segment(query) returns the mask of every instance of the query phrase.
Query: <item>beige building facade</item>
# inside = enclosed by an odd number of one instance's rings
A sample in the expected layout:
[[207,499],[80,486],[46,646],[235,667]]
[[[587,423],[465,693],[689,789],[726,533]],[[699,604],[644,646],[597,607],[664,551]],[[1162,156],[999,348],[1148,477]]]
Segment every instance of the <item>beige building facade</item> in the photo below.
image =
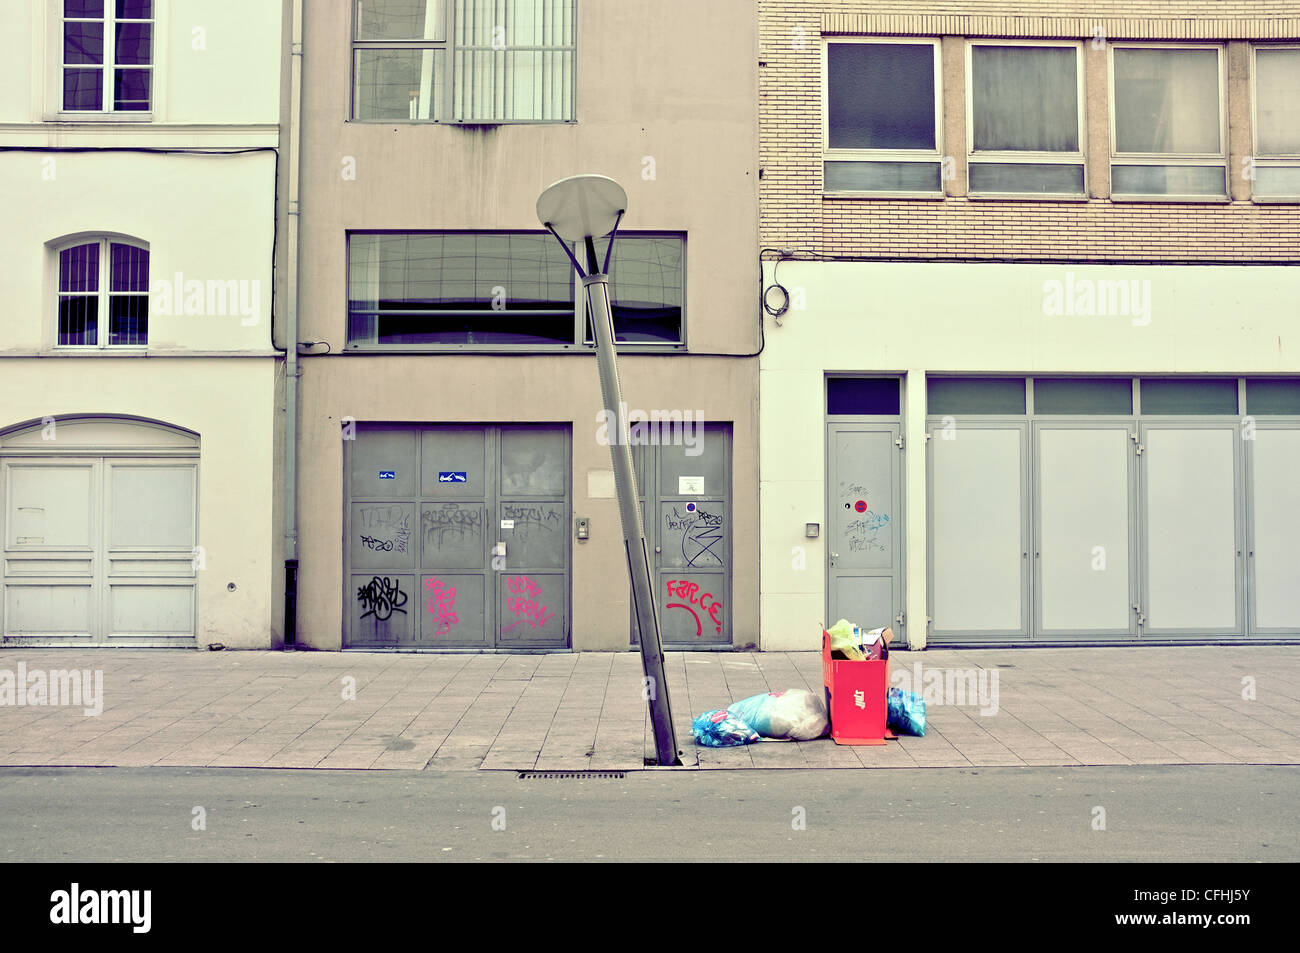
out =
[[8,646],[74,645],[266,648],[272,643],[275,594],[275,451],[277,355],[272,343],[273,261],[276,237],[282,22],[280,5],[238,0],[210,7],[198,22],[172,0],[14,1],[0,11],[6,53],[0,72],[0,201],[7,225],[3,236],[5,308],[0,317],[0,644]]
[[504,4],[394,1],[310,6],[304,18],[301,191],[298,643],[322,649],[514,651],[621,650],[630,646],[630,598],[602,400],[581,295],[564,251],[535,218],[536,198],[547,185],[570,174],[601,173],[620,181],[630,196],[611,267],[623,391],[634,426],[635,451],[664,639],[671,647],[728,648],[758,641],[758,320],[756,19],[745,0],[707,4],[521,0]]
[[1300,462],[1300,365],[1294,332],[1300,313],[1300,19],[1283,3],[954,3],[761,0],[760,17],[761,220],[767,341],[761,360],[762,643],[765,648],[815,649],[819,622],[848,617],[866,626],[892,624],[909,646],[1294,640],[1300,633],[1299,495],[1290,476]]

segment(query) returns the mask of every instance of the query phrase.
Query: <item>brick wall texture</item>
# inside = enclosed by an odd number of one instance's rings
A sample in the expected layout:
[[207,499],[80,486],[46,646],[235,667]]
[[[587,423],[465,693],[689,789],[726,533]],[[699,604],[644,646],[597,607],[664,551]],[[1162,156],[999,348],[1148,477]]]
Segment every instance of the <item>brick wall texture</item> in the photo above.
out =
[[[1249,70],[1251,42],[1300,42],[1300,5],[1294,0],[1169,0],[1100,0],[1090,3],[971,0],[953,0],[941,6],[912,0],[758,0],[760,99],[760,204],[763,247],[796,249],[828,256],[1107,261],[1231,261],[1300,262],[1300,203],[1252,203],[1242,164],[1252,149]],[[942,39],[944,152],[953,156],[957,174],[947,183],[943,199],[865,198],[823,194],[822,40],[825,36],[920,35]],[[968,37],[1061,38],[1084,40],[1088,201],[966,198],[964,38]],[[1107,55],[1096,38],[1108,40],[1201,40],[1225,45],[1230,201],[1213,203],[1110,200]]]

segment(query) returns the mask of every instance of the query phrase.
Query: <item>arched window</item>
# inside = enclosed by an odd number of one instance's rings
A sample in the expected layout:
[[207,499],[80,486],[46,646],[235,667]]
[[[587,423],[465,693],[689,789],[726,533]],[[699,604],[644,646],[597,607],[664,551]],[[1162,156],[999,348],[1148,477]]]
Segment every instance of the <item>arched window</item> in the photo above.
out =
[[66,347],[143,347],[148,341],[149,250],[143,243],[116,237],[79,239],[58,250],[58,296],[56,345]]

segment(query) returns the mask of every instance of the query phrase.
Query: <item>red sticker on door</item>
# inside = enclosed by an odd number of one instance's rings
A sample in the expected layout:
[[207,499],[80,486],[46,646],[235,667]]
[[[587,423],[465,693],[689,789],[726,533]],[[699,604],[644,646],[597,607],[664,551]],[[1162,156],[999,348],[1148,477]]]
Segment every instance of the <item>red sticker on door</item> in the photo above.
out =
[[858,500],[854,505],[855,509],[858,513],[862,513],[866,512],[867,508],[867,504],[865,500]]

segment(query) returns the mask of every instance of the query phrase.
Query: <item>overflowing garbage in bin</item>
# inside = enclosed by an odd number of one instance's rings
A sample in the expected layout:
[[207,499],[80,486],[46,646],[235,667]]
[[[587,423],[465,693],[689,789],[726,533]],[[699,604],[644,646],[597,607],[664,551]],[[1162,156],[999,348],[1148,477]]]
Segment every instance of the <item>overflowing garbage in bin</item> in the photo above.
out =
[[920,695],[889,687],[888,668],[892,631],[888,626],[866,630],[843,618],[823,633],[824,695],[799,688],[756,695],[697,716],[691,726],[696,744],[707,747],[730,747],[762,741],[814,740],[828,734],[837,744],[881,745],[894,736],[891,732],[922,736],[925,732],[925,702]]

